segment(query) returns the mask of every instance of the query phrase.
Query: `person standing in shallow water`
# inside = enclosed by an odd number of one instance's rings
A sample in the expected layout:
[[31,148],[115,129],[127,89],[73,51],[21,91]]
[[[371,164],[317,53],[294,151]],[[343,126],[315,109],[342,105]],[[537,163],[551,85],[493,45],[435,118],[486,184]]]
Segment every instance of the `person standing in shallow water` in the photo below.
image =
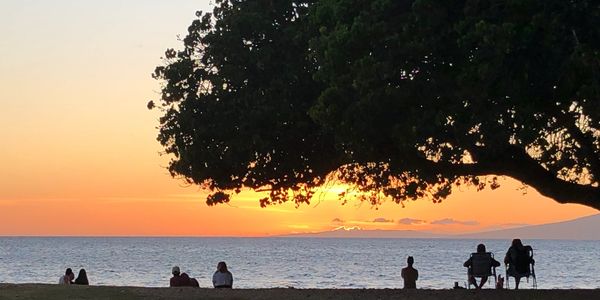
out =
[[217,271],[213,274],[213,286],[216,288],[232,288],[233,282],[233,278],[232,273],[228,271],[226,263],[222,261],[218,263],[217,267]]
[[404,285],[404,289],[416,289],[416,282],[418,279],[418,272],[413,266],[414,262],[414,258],[410,255],[407,259],[407,262],[408,266],[402,269],[401,274],[402,279],[403,277]]

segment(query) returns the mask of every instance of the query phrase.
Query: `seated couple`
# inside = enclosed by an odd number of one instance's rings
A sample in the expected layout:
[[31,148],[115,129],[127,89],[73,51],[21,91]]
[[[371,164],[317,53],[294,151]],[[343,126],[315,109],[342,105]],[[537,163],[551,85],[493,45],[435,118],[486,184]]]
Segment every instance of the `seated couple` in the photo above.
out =
[[85,269],[80,269],[79,273],[77,278],[75,280],[75,276],[71,268],[67,268],[64,275],[61,276],[58,283],[62,285],[76,284],[79,285],[89,285],[89,283]]
[[[511,246],[508,250],[504,259],[507,269],[507,275],[515,278],[516,285],[516,289],[519,289],[520,278],[532,276],[534,281],[534,287],[536,286],[535,275],[532,268],[535,262],[533,258],[533,251],[531,246],[523,246],[520,239],[514,239]],[[489,276],[493,276],[496,281],[496,273],[495,268],[500,266],[500,263],[494,259],[492,252],[486,252],[485,244],[478,244],[476,253],[472,253],[470,257],[463,265],[468,268],[468,275],[469,285],[473,285],[479,290],[486,283]],[[478,285],[476,280],[477,277],[482,279]],[[502,283],[497,284],[497,288],[502,288]]]
[[170,287],[181,287],[186,286],[195,287],[199,287],[199,285],[198,281],[194,278],[190,278],[188,274],[180,272],[180,268],[178,266],[174,266],[172,269],[172,273],[173,277],[170,280]]

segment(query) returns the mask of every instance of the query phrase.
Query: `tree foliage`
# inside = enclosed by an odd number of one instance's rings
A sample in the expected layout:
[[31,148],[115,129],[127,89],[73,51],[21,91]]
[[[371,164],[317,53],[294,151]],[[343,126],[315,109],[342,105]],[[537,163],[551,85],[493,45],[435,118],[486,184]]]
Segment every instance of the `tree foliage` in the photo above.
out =
[[495,175],[510,176],[561,202],[580,203],[600,209],[600,51],[600,5],[599,1],[531,0],[331,0],[312,1],[218,0],[213,13],[199,13],[183,40],[184,50],[167,50],[164,65],[157,67],[153,77],[163,82],[159,141],[173,157],[169,167],[171,174],[213,190],[206,203],[228,202],[231,192],[246,188],[271,191],[261,205],[288,201],[309,202],[316,188],[329,180],[345,183],[362,192],[362,199],[377,205],[386,198],[401,204],[406,199],[428,198],[436,202],[448,196],[457,185],[475,185],[478,189],[498,187]]

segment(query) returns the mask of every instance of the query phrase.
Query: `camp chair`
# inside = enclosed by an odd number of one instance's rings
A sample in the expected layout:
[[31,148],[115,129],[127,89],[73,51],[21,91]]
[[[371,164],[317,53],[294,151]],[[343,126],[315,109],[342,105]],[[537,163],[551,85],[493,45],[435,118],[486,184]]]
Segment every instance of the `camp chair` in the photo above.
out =
[[510,266],[510,264],[505,264],[506,276],[506,288],[509,289],[509,277],[514,277],[516,282],[516,277],[521,278],[525,277],[528,283],[531,276],[532,280],[532,286],[535,290],[537,287],[537,283],[534,266],[533,251],[532,246],[524,246],[524,251],[518,254],[520,257],[519,261],[514,263],[514,266]]
[[470,256],[471,264],[468,268],[467,280],[469,289],[472,284],[470,280],[470,275],[476,278],[480,278],[492,276],[494,279],[494,286],[496,285],[497,279],[495,267],[492,263],[494,258],[493,253],[489,252],[483,253],[472,253]]

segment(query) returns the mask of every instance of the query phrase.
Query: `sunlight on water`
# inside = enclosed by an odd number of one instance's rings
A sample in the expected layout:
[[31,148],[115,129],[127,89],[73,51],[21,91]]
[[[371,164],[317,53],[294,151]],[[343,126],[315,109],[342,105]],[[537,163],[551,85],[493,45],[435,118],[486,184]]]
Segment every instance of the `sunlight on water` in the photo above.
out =
[[[480,241],[474,240],[392,239],[214,238],[0,238],[0,283],[56,283],[66,267],[71,267],[75,273],[82,267],[86,269],[91,283],[97,285],[168,286],[171,267],[177,265],[191,276],[197,278],[203,288],[211,286],[211,277],[218,261],[225,260],[234,276],[234,287],[243,288],[291,287],[302,288],[402,288],[400,273],[408,255],[415,256],[415,266],[419,271],[418,288],[449,289],[456,280],[464,285],[466,281],[466,270],[462,265]],[[546,289],[563,288],[600,288],[600,241],[576,241],[524,240],[534,247],[538,288]],[[501,262],[511,241],[497,240],[484,241],[489,251],[494,252],[496,259]],[[524,282],[521,288],[531,288],[531,283]],[[497,269],[498,274],[505,274],[503,266]]]

